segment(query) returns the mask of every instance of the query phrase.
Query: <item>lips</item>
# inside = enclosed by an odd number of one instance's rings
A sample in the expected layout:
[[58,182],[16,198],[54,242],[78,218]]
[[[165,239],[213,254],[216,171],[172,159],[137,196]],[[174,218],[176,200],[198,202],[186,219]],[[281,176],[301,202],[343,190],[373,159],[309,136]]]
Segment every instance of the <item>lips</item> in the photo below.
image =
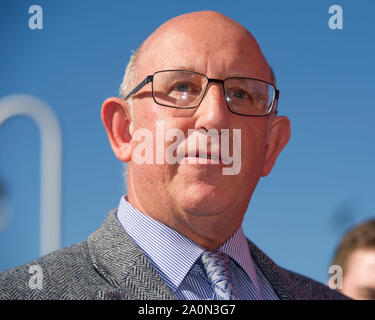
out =
[[208,137],[204,134],[198,131],[195,131],[179,144],[177,148],[177,154],[178,163],[199,164],[218,164],[223,165],[228,163],[231,159],[225,159],[228,157],[224,154],[223,155],[221,151],[220,138]]
[[221,163],[221,159],[220,154],[219,152],[208,152],[205,150],[197,150],[194,152],[186,152],[185,154],[185,158],[186,160],[182,163],[197,164],[217,164]]

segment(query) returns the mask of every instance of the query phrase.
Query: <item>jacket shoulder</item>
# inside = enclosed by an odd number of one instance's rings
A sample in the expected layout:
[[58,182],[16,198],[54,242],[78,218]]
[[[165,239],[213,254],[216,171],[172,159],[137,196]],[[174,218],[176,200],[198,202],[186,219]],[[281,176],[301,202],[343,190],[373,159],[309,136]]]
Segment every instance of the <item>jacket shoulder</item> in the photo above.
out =
[[349,299],[349,298],[340,293],[317,281],[292,271],[283,268],[278,265],[252,242],[248,238],[248,243],[250,252],[254,261],[260,270],[267,279],[277,295],[280,299],[287,300],[334,300]]
[[101,279],[93,268],[86,241],[85,241],[53,252],[34,261],[8,270],[0,273],[0,299],[6,300],[15,299],[76,299],[89,298],[90,294],[90,288],[95,285],[95,282],[100,282]]
[[346,300],[351,299],[337,291],[330,288],[324,284],[302,275],[288,270],[285,270],[288,274],[292,284],[295,288],[296,298],[306,300],[306,299],[313,300]]

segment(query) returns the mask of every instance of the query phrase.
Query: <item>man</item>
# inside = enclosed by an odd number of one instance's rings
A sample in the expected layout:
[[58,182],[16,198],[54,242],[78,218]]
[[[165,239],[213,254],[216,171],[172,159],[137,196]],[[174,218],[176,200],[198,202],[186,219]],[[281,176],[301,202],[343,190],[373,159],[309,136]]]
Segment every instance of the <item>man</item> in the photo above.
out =
[[[117,158],[128,165],[127,196],[122,197],[118,209],[110,212],[101,228],[88,237],[88,241],[60,250],[23,267],[13,269],[0,276],[2,298],[147,299],[343,299],[342,295],[317,282],[280,268],[244,236],[241,225],[252,194],[260,178],[269,174],[279,154],[287,143],[290,135],[290,126],[288,118],[276,115],[278,92],[273,74],[256,41],[246,29],[234,21],[216,12],[197,12],[183,15],[170,20],[157,29],[141,46],[133,56],[127,69],[121,89],[123,98],[109,98],[103,103],[101,115],[112,148]],[[25,286],[30,276],[27,271],[31,265],[38,265],[43,271],[43,289],[31,290]]]
[[350,297],[362,300],[375,300],[375,220],[374,219],[362,223],[348,231],[342,239],[336,251],[332,264],[340,266],[342,269],[343,273],[342,287],[341,292]]

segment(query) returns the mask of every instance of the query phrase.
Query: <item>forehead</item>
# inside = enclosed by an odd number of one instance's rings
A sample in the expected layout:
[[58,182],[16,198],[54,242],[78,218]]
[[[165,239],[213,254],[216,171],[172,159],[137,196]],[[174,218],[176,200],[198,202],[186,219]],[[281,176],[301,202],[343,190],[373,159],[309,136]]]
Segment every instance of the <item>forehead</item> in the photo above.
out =
[[213,26],[209,29],[203,25],[192,25],[184,24],[184,25],[160,31],[153,35],[142,45],[141,50],[138,68],[142,77],[160,70],[177,69],[191,70],[205,74],[210,77],[219,78],[224,78],[232,76],[244,76],[260,78],[266,80],[270,80],[268,65],[263,56],[256,41],[246,29],[226,24],[222,25]]

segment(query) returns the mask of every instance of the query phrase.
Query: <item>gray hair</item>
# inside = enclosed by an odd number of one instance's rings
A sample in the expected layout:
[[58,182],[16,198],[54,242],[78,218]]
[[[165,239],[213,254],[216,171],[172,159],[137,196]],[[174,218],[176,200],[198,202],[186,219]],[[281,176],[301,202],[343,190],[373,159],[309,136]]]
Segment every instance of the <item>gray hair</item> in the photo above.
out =
[[[134,51],[130,57],[128,64],[125,70],[125,74],[124,75],[123,80],[120,86],[119,93],[122,98],[125,98],[126,96],[132,89],[135,84],[134,81],[137,77],[137,73],[136,64],[139,54],[139,47],[138,49]],[[129,111],[131,120],[133,120],[133,116],[132,97],[130,97],[127,99],[129,106]]]

